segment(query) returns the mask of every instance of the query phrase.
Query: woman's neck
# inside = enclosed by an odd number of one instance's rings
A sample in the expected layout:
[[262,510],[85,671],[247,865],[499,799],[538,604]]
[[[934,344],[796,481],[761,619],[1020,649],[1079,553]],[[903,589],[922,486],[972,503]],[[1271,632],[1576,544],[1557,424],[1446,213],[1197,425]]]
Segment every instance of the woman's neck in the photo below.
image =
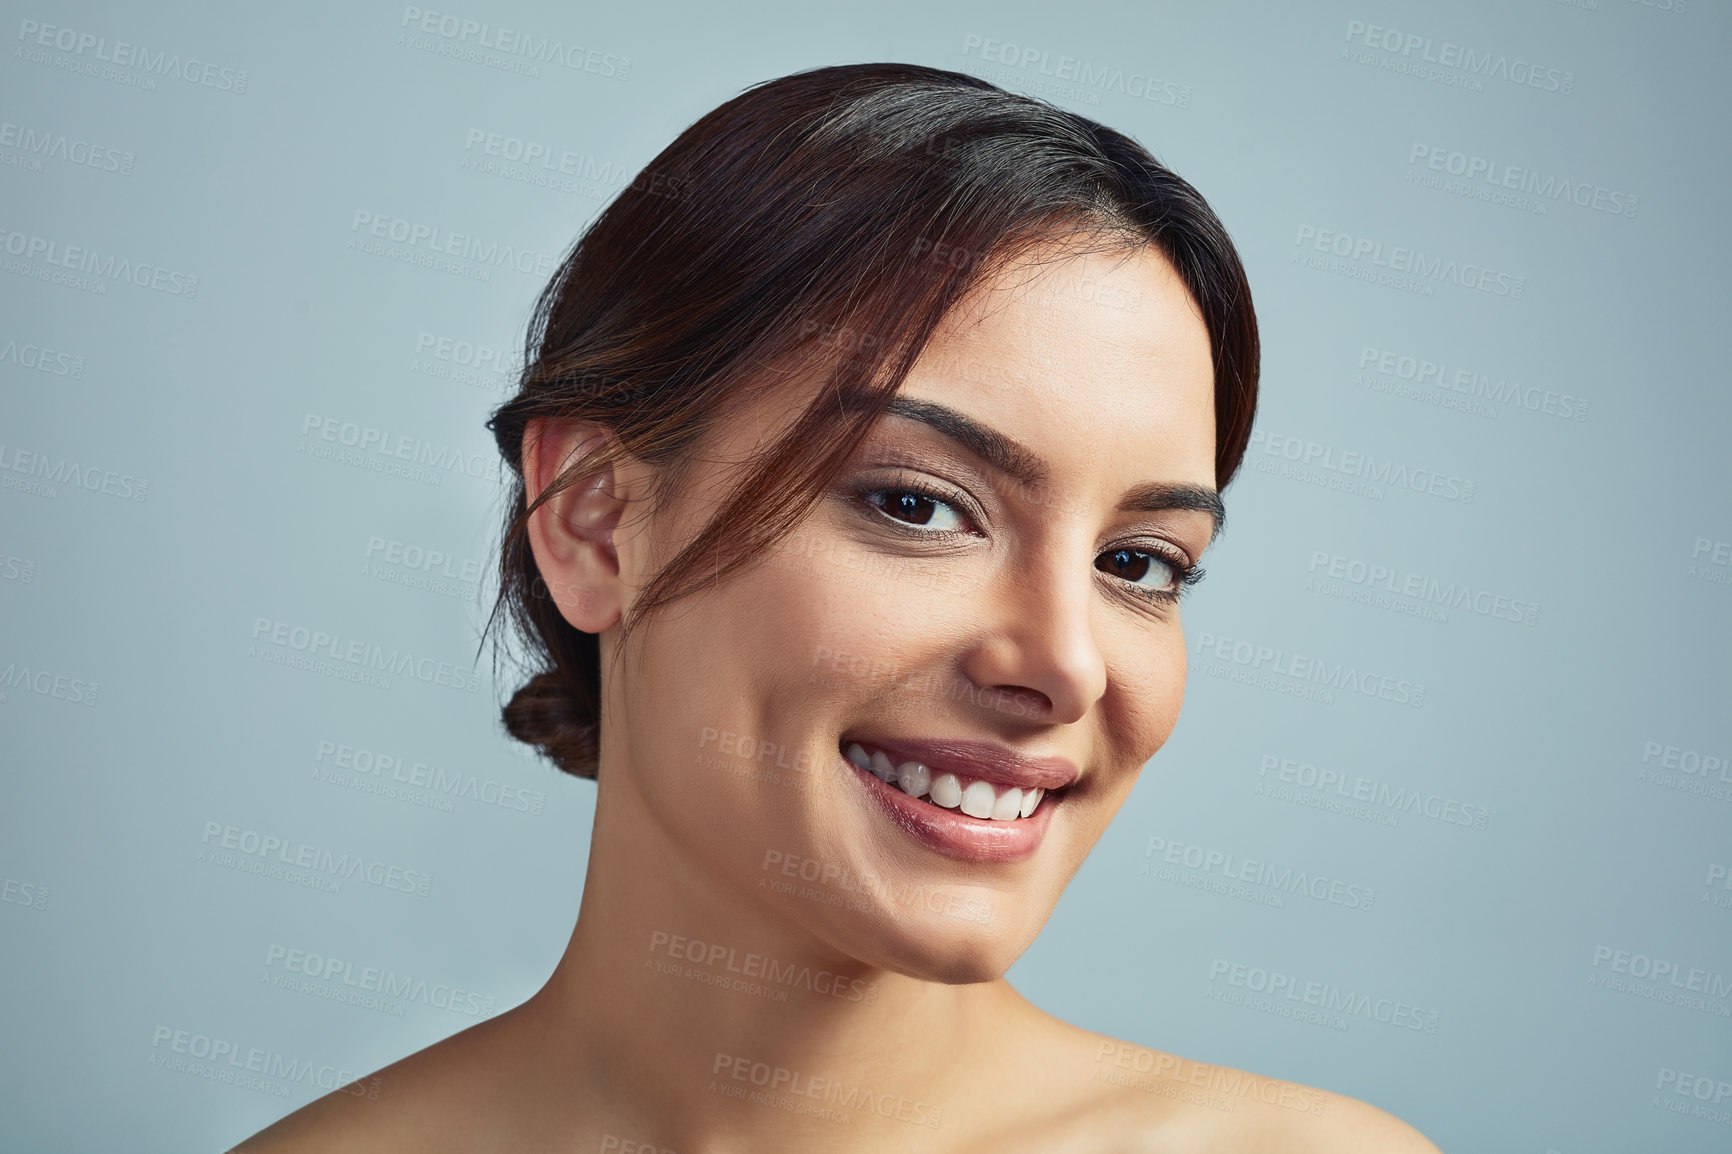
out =
[[[567,950],[545,988],[521,1009],[537,1023],[543,1061],[564,1068],[593,1112],[584,1129],[654,1138],[660,1147],[679,1151],[702,1148],[725,1134],[750,1135],[753,1150],[882,1149],[944,1148],[970,1116],[990,1107],[978,1089],[1011,1077],[1014,1031],[1040,1015],[1003,980],[955,985],[918,979],[867,965],[818,940],[760,895],[741,895],[671,848],[665,832],[647,827],[628,788],[602,791],[580,914]],[[1005,1087],[1012,1097],[1028,1088]],[[972,1102],[958,1101],[966,1086]]]

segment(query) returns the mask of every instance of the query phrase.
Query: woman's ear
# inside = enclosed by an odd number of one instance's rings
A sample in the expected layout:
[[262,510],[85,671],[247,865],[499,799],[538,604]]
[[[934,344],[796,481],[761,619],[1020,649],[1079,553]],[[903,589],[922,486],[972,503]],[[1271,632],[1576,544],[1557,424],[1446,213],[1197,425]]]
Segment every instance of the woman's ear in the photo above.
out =
[[[527,530],[537,569],[563,619],[581,632],[602,633],[622,618],[630,591],[622,577],[620,544],[614,533],[633,494],[625,491],[615,465],[606,465],[555,494],[531,515]],[[535,418],[525,426],[522,457],[527,504],[532,504],[568,462],[599,449],[609,438],[607,427],[592,421]],[[625,576],[631,577],[628,555]]]

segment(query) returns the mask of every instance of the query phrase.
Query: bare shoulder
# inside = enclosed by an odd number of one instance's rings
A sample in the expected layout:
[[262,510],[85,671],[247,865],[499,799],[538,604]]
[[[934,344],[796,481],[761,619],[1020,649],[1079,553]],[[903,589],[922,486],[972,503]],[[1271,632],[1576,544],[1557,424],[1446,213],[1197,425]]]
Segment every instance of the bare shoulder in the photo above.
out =
[[469,1027],[309,1103],[234,1146],[227,1154],[377,1154],[400,1151],[428,1154],[459,1148],[472,1137],[464,1124],[479,1115],[478,1102],[498,1097],[499,1089],[487,1071],[496,1055],[494,1040],[498,1018]]
[[[232,1147],[226,1154],[300,1154],[313,1151],[328,1151],[334,1154],[368,1154],[400,1148],[407,1136],[403,1130],[413,1112],[404,1109],[404,1090],[409,1082],[402,1069],[414,1056],[333,1091],[301,1107]],[[384,1091],[388,1085],[400,1092],[389,1096]]]
[[1407,1122],[1363,1100],[1306,1087],[1314,1094],[1323,1097],[1325,1110],[1300,1122],[1275,1117],[1266,1111],[1248,1114],[1251,1144],[1245,1149],[1293,1154],[1440,1154],[1438,1147]]
[[1276,1154],[1441,1154],[1436,1146],[1408,1123],[1366,1102],[1320,1088],[1218,1064],[1202,1062],[1101,1035],[1089,1034],[1091,1092],[1087,1107],[1076,1120],[1079,1127],[1126,1136],[1124,1151],[1198,1151]]

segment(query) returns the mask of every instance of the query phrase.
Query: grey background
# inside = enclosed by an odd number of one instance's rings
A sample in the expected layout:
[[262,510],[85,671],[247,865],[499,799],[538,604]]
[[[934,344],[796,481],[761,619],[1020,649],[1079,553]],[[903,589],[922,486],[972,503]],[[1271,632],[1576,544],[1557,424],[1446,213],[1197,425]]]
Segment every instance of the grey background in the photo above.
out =
[[[0,1117],[7,1150],[219,1150],[321,1092],[522,1000],[549,974],[576,914],[594,793],[518,751],[496,727],[497,686],[474,658],[484,569],[501,500],[483,420],[508,375],[440,358],[516,348],[542,273],[468,262],[486,281],[356,248],[358,211],[556,258],[616,188],[694,119],[748,84],[818,64],[896,59],[973,71],[1128,130],[1210,197],[1247,259],[1266,344],[1260,438],[1228,495],[1231,522],[1186,613],[1192,675],[1181,723],[1011,979],[1052,1013],[1125,1039],[1362,1097],[1414,1123],[1449,1151],[1722,1151],[1731,1143],[1732,959],[1732,769],[1730,690],[1732,493],[1724,364],[1729,16],[1721,4],[1596,0],[1458,4],[962,4],[476,5],[441,11],[594,49],[592,70],[542,64],[538,76],[455,55],[464,40],[411,31],[401,4],[7,4],[0,84],[0,479],[0,881]],[[424,896],[349,879],[334,893],[234,869],[210,823],[431,876]],[[282,664],[276,622],[428,657],[483,680],[472,692],[402,673],[381,688]],[[1232,1003],[1234,964],[1418,1007],[1434,1032],[1348,1013],[1319,1024]],[[1312,268],[1322,230],[1522,278],[1520,300],[1435,278],[1380,285],[1371,256]],[[325,742],[431,765],[538,803],[388,796],[389,768],[333,784]],[[1167,845],[1256,859],[1376,892],[1370,910],[1257,887],[1224,892],[1223,868],[1166,866]],[[1525,207],[1437,188],[1418,145],[1588,188],[1588,207],[1531,193]],[[1319,580],[1336,557],[1538,607],[1531,626],[1457,604],[1430,620],[1414,598]],[[1442,475],[1464,501],[1392,484],[1368,495],[1280,471],[1305,443]],[[290,948],[414,976],[427,992],[376,1007],[327,998],[283,968]],[[448,465],[419,479],[318,456],[323,419],[403,436]],[[1295,654],[1424,687],[1418,707],[1343,691],[1309,700],[1268,667]],[[175,1051],[175,1031],[277,1056],[308,1076],[239,1086]],[[209,84],[38,43],[44,24],[209,65]],[[478,131],[577,156],[564,184],[489,169]],[[1517,386],[1500,402],[1375,371],[1382,350]],[[1348,814],[1301,803],[1332,798],[1282,759],[1373,781],[1371,804]],[[1412,73],[1448,41],[1510,68],[1540,65],[1541,87],[1449,67]],[[99,272],[110,256],[196,278],[196,296],[143,287]],[[1394,789],[1473,806],[1484,828],[1390,808]],[[83,284],[46,281],[69,244],[98,254]],[[1093,88],[1044,77],[1062,55],[1110,78]],[[1616,953],[1673,963],[1685,988],[1636,974]],[[1522,405],[1549,392],[1587,402],[1580,421]],[[1357,25],[1431,40],[1406,51]]]

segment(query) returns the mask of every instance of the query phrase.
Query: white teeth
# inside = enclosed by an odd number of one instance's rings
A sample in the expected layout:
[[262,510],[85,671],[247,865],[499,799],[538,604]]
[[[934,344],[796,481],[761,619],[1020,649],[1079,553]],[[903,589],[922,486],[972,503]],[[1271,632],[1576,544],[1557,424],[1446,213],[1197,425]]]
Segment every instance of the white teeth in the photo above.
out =
[[909,761],[901,764],[898,769],[898,782],[903,790],[911,796],[918,798],[928,793],[930,782],[930,774],[927,767],[917,762]]
[[897,776],[895,768],[887,756],[882,751],[874,751],[871,756],[870,769],[873,774],[888,783],[893,782]]
[[973,781],[963,790],[960,807],[963,812],[976,818],[987,819],[992,816],[995,800],[995,792],[991,784],[985,781]]
[[925,798],[931,803],[944,808],[957,809],[977,819],[1007,821],[1031,817],[1047,792],[1041,788],[998,787],[985,780],[973,780],[964,788],[962,778],[953,773],[933,773],[929,767],[911,759],[898,765],[883,751],[868,751],[861,743],[851,742],[842,750],[849,763],[872,774],[914,798]]

